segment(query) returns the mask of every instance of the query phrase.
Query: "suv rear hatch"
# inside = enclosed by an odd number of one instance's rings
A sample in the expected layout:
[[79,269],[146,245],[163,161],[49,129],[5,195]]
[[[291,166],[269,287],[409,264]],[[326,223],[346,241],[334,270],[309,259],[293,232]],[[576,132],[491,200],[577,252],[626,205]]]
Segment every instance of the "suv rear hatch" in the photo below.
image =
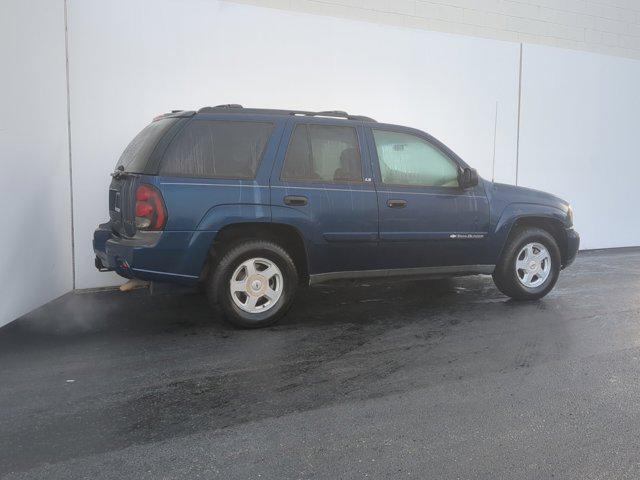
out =
[[176,112],[158,117],[146,127],[131,141],[122,154],[116,166],[109,189],[109,211],[112,231],[119,236],[132,237],[136,232],[135,217],[136,191],[140,175],[155,175],[157,171],[157,162],[158,150],[164,149],[173,136],[168,132],[180,122],[181,118],[191,116],[194,112]]

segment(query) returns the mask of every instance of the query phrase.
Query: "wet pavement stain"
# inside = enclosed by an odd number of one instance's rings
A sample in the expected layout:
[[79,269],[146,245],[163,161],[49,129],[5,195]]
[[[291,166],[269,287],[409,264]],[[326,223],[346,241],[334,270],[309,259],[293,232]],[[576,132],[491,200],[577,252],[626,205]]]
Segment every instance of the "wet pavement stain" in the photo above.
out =
[[[328,408],[341,408],[427,389],[462,388],[486,378],[513,378],[511,387],[497,383],[495,392],[523,389],[536,370],[559,361],[571,362],[603,352],[603,332],[610,345],[624,346],[630,334],[640,333],[636,300],[628,287],[640,285],[640,255],[633,252],[582,254],[568,276],[563,275],[556,290],[540,302],[520,303],[506,299],[495,289],[489,277],[480,276],[450,280],[393,282],[347,282],[302,290],[291,312],[279,325],[258,331],[236,330],[219,321],[200,293],[155,294],[105,292],[69,295],[0,330],[0,410],[2,414],[0,433],[0,475],[84,457],[211,432],[221,435],[242,426]],[[591,302],[584,306],[585,286],[579,274],[606,260],[609,266],[605,278],[588,292]],[[627,289],[619,289],[616,265],[625,272]],[[638,267],[638,274],[629,278],[630,265]],[[454,403],[469,400],[457,396],[449,400]]]

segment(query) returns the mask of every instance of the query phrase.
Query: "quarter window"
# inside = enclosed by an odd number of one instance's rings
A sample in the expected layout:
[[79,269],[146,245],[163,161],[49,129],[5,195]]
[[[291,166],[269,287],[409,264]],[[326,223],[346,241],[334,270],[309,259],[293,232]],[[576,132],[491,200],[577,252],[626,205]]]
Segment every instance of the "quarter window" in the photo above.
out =
[[169,146],[163,160],[160,174],[167,175],[219,178],[250,179],[255,178],[262,154],[273,129],[273,124],[257,122],[216,121],[195,120],[189,124]]
[[177,122],[177,118],[164,118],[153,122],[146,127],[131,141],[122,154],[115,168],[123,167],[124,171],[138,173],[144,172],[147,162],[158,142],[169,129],[173,125]]
[[326,183],[349,182],[362,182],[362,166],[356,131],[353,127],[348,127],[306,124],[298,124],[295,129],[288,147],[281,176],[281,180],[310,181]]
[[379,130],[373,130],[380,168],[383,183],[393,185],[426,186],[458,187],[458,167],[439,150],[422,138],[412,135],[403,133]]

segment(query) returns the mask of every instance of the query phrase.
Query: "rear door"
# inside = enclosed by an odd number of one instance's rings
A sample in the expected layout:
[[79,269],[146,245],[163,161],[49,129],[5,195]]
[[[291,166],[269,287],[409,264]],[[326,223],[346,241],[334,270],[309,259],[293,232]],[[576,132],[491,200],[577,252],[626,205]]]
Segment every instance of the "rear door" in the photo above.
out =
[[373,269],[377,267],[378,211],[376,194],[362,126],[360,122],[322,118],[294,117],[288,121],[271,177],[271,197],[273,222],[293,225],[300,231],[305,239],[309,257],[311,274]]
[[401,127],[380,125],[366,129],[373,162],[380,214],[380,253],[388,268],[432,267],[482,264],[489,223],[489,205],[482,184],[469,189],[461,189],[458,183],[458,172],[465,166],[446,147],[421,131]]

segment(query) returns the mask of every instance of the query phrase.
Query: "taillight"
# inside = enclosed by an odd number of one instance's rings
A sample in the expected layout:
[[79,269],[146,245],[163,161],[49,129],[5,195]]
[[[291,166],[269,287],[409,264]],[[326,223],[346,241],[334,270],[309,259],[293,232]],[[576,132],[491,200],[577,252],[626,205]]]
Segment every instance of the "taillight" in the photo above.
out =
[[161,194],[159,190],[153,186],[148,184],[140,184],[136,191],[135,221],[137,229],[148,230],[162,230],[166,224],[167,214]]

